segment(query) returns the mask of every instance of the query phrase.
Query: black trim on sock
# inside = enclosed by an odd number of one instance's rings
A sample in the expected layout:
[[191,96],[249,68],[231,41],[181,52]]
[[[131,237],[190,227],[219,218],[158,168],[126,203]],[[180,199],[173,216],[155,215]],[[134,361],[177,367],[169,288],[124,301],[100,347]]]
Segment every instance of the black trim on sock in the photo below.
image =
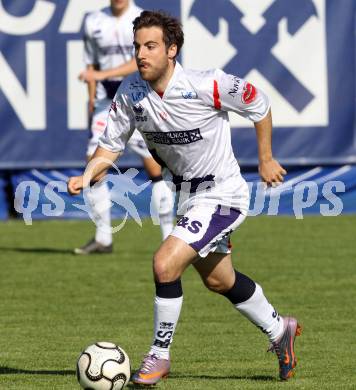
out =
[[176,280],[171,282],[161,283],[157,281],[155,281],[156,290],[156,294],[158,297],[165,298],[178,298],[182,296],[183,295],[182,288],[181,279],[179,278]]
[[151,183],[155,183],[163,180],[163,179],[162,175],[158,175],[160,176],[150,177],[150,180],[153,182]]
[[234,305],[247,301],[255,292],[256,286],[255,282],[245,275],[235,270],[235,282],[232,288],[227,292],[222,295],[229,299]]

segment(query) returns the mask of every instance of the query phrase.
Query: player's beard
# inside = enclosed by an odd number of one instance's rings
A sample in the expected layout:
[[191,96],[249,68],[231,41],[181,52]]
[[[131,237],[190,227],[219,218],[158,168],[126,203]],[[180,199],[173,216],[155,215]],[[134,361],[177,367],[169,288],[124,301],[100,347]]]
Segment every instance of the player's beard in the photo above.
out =
[[165,62],[163,60],[162,64],[158,64],[154,66],[150,64],[148,64],[147,68],[141,68],[139,65],[138,69],[142,79],[151,83],[156,83],[165,76],[165,75],[168,70],[169,64],[168,57]]

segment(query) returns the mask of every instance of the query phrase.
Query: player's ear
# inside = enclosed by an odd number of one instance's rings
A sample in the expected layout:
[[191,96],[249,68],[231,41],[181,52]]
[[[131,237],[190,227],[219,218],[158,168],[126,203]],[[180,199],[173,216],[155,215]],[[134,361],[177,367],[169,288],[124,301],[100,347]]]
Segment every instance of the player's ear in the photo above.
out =
[[176,44],[172,44],[168,49],[168,58],[172,60],[177,56],[177,46]]

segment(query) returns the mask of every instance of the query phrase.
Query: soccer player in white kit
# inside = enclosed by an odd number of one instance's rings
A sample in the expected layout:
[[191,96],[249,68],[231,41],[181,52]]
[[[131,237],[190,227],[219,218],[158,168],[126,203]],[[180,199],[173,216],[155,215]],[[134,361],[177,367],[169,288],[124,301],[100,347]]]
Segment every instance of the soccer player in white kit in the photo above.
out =
[[[137,128],[143,135],[152,153],[171,171],[180,194],[180,206],[178,212],[181,216],[173,231],[161,245],[153,257],[153,268],[156,291],[154,303],[154,331],[152,344],[140,367],[131,378],[134,383],[151,386],[170,373],[169,350],[177,324],[183,300],[181,275],[191,263],[199,273],[207,288],[226,297],[234,307],[267,335],[278,358],[280,379],[287,380],[292,376],[296,361],[294,351],[294,338],[302,331],[294,317],[281,317],[266,298],[260,285],[233,268],[228,240],[230,235],[243,221],[248,213],[249,193],[232,150],[228,111],[233,111],[254,122],[257,137],[259,164],[259,172],[263,181],[270,185],[275,185],[282,181],[286,172],[272,156],[271,143],[272,120],[268,99],[262,91],[240,78],[217,69],[206,71],[185,70],[175,61],[184,40],[180,23],[175,19],[160,12],[144,11],[134,22],[134,43],[138,72],[124,79],[114,99],[106,131],[91,162],[93,177],[99,174],[122,153],[132,132]],[[70,194],[78,194],[91,178],[81,177],[72,177],[67,184]]]
[[[108,8],[88,14],[85,20],[84,28],[85,60],[87,70],[81,73],[80,78],[88,83],[89,103],[89,111],[92,115],[91,120],[91,137],[88,144],[87,153],[88,159],[92,156],[98,144],[98,140],[105,130],[111,102],[123,78],[138,69],[134,57],[132,22],[142,11],[131,0],[111,0],[111,4]],[[152,202],[158,212],[163,240],[173,230],[173,196],[171,191],[163,180],[161,167],[152,157],[148,150],[144,140],[138,131],[134,131],[128,143],[129,147],[142,158],[144,167],[153,184],[152,191]],[[84,246],[74,250],[75,254],[108,253],[112,252],[112,240],[110,206],[110,193],[106,182],[101,182],[94,185],[88,195],[89,204],[92,210],[91,214],[96,224],[95,238],[91,240]]]

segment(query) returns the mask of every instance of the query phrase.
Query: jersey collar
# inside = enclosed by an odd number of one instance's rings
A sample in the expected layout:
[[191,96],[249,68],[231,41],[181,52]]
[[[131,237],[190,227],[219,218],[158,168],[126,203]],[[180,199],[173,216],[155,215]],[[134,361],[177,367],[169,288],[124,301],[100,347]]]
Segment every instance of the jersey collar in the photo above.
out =
[[172,76],[168,83],[167,87],[163,94],[162,98],[155,92],[149,84],[150,83],[146,82],[147,85],[150,91],[151,91],[155,94],[160,98],[160,100],[164,99],[169,93],[170,91],[174,86],[176,82],[184,71],[180,63],[176,62]]

